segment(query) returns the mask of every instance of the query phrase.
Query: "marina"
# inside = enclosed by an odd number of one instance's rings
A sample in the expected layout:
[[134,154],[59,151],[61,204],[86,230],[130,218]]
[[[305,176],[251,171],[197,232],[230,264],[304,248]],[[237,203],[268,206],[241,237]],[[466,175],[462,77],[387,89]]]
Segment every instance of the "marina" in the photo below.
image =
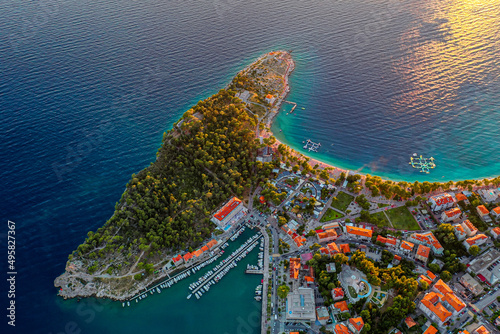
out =
[[238,262],[253,250],[257,245],[259,238],[262,240],[262,236],[260,232],[259,233],[250,238],[246,241],[227,258],[223,260],[211,270],[201,277],[194,283],[190,284],[189,289],[193,292],[187,296],[188,300],[194,294],[197,299],[201,298],[204,293],[208,292],[211,286],[219,282],[231,269],[236,267]]

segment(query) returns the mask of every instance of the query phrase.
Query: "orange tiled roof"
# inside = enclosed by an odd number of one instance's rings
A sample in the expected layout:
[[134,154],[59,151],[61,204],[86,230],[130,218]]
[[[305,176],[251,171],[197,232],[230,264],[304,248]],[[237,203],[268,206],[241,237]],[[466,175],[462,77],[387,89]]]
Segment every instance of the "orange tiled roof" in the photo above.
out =
[[439,300],[443,297],[440,295],[434,292],[429,292],[421,301],[424,306],[426,307],[439,318],[442,322],[446,321],[450,316],[451,318],[452,313],[445,308],[441,303]]
[[425,243],[432,246],[437,249],[441,249],[442,247],[441,245],[432,232],[426,232],[428,233],[420,234],[421,233],[416,233],[412,235],[415,239]]
[[191,253],[188,253],[183,256],[184,261],[187,261],[193,257]]
[[453,217],[457,215],[461,214],[461,210],[458,208],[454,208],[452,209],[451,209],[447,211],[445,211],[446,216],[449,218]]
[[379,241],[385,244],[390,244],[394,246],[397,244],[397,240],[396,238],[392,238],[390,237],[386,238],[380,235],[377,236],[377,241]]
[[341,324],[337,324],[335,327],[335,333],[338,334],[351,334],[351,333],[345,325]]
[[235,197],[233,197],[227,204],[218,211],[217,212],[214,216],[217,220],[221,221],[229,215],[241,202],[241,200]]
[[489,332],[483,324],[482,326],[481,326],[474,331],[473,333],[482,334],[489,334],[490,332],[490,330]]
[[192,253],[192,254],[197,257],[198,257],[204,252],[200,249],[197,250]]
[[434,275],[431,271],[427,270],[427,276],[432,280],[434,280],[436,278],[435,273]]
[[344,296],[344,292],[342,288],[340,287],[333,289],[333,293],[335,297],[342,297]]
[[500,215],[500,206],[496,207],[492,210],[492,211],[496,213],[498,215]]
[[471,232],[479,230],[468,220],[466,220],[462,223],[466,225],[466,226]]
[[435,288],[443,294],[447,294],[449,293],[453,294],[453,292],[449,286],[441,279],[437,281],[434,287]]
[[438,333],[438,331],[434,326],[430,325],[423,334],[434,334]]
[[416,323],[409,315],[405,320],[405,322],[408,328],[410,328],[416,325]]
[[445,294],[444,299],[449,304],[458,312],[467,306],[453,293],[447,293],[449,294]]
[[466,239],[466,241],[470,246],[475,245],[478,241],[482,240],[487,239],[489,238],[485,235],[483,234],[477,234],[476,236]]
[[323,232],[317,233],[320,240],[323,239],[334,237],[338,236],[334,229],[330,229]]
[[459,234],[465,233],[465,231],[463,227],[459,224],[458,224],[454,226],[455,230],[459,231],[461,233]]
[[364,322],[362,318],[360,317],[356,317],[358,318],[350,318],[349,321],[358,332],[363,328],[364,324]]
[[458,193],[457,195],[456,193],[456,197],[457,201],[463,201],[467,200],[467,196],[466,196],[462,193]]
[[500,235],[500,227],[496,227],[491,230],[497,235]]
[[401,246],[401,248],[408,250],[412,251],[411,250],[413,249],[414,245],[413,243],[405,241],[402,241]]
[[209,250],[208,246],[204,245],[206,246],[204,246],[201,248],[202,252],[205,252]]
[[335,242],[331,242],[333,243],[329,243],[327,246],[330,252],[331,253],[336,254],[334,253],[339,253],[340,251],[339,247],[337,246]]
[[349,310],[348,307],[348,306],[345,300],[344,301],[336,302],[334,305],[334,307],[338,309],[342,312],[345,312]]
[[489,212],[487,208],[483,205],[481,205],[477,207],[477,210],[481,212],[481,214],[485,215],[488,214],[489,214]]
[[305,276],[305,281],[308,282],[314,282],[314,278],[309,276]]
[[217,241],[214,239],[212,240],[207,243],[207,247],[210,248],[211,248],[217,244]]
[[326,255],[330,254],[329,250],[327,248],[323,247],[322,246],[319,250],[320,253]]
[[346,226],[346,231],[347,233],[370,238],[372,237],[372,230],[358,227],[350,226]]
[[350,253],[350,248],[349,244],[340,244],[338,245],[342,253]]
[[432,283],[432,282],[428,277],[424,275],[420,275],[419,279],[424,281],[428,283],[430,286]]
[[439,206],[450,203],[454,202],[453,198],[450,194],[446,193],[443,194],[430,197],[430,199],[435,201],[436,205]]
[[176,257],[172,258],[172,259],[174,263],[179,261],[183,258],[182,257],[179,253]]
[[429,257],[430,249],[429,247],[423,245],[419,245],[419,246],[417,250],[417,255],[427,258]]
[[300,266],[301,268],[300,258],[290,258],[290,277],[296,279],[298,278],[299,272]]
[[399,261],[402,259],[399,255],[394,255],[394,259],[395,259]]

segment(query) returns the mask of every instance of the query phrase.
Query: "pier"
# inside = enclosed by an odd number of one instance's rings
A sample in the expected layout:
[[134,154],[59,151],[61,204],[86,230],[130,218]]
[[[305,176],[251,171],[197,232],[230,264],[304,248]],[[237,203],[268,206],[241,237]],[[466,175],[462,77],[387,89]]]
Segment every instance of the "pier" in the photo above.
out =
[[261,274],[261,275],[265,272],[262,270],[248,269],[244,272],[247,274]]
[[293,106],[290,112],[289,112],[290,114],[293,113],[293,112],[297,106],[297,103],[289,101],[284,101],[285,103],[292,104]]

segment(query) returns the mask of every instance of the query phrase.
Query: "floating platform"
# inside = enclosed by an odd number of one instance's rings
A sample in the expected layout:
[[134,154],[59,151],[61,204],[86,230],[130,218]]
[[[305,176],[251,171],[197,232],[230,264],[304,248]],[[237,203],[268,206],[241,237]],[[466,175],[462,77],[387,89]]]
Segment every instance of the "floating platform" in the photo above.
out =
[[[423,172],[429,174],[431,169],[435,168],[436,166],[435,162],[433,161],[436,160],[432,157],[428,158],[424,158],[421,154],[418,158],[410,157],[410,161],[409,163],[413,168],[420,169],[420,172]],[[413,156],[416,156],[415,152]]]
[[306,143],[303,147],[304,149],[308,149],[310,151],[318,152],[318,150],[321,146],[321,143],[315,143],[309,139],[307,139]]

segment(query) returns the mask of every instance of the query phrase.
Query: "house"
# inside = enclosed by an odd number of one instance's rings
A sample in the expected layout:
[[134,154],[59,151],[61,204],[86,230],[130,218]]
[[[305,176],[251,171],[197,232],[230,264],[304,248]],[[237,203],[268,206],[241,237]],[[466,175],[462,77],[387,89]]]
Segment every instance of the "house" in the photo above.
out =
[[408,253],[407,254],[412,252],[414,247],[414,244],[410,242],[406,241],[403,240],[400,245],[400,247],[403,251],[404,253]]
[[469,250],[470,247],[476,245],[476,246],[480,246],[488,241],[488,237],[484,234],[477,234],[476,236],[466,239],[463,243],[467,250]]
[[360,317],[356,317],[358,318],[350,318],[348,321],[348,328],[355,334],[360,334],[364,326],[364,322],[362,318]]
[[396,254],[395,256],[394,254],[393,262],[392,260],[393,265],[398,265],[400,262],[402,258],[400,258],[402,257]]
[[290,274],[290,278],[294,279],[298,279],[299,273],[299,272],[301,265],[300,258],[290,258],[289,262],[290,262],[289,266]]
[[478,231],[478,230],[469,220],[465,220],[461,225],[467,235],[468,236],[470,237],[475,235]]
[[479,205],[476,209],[478,214],[482,220],[486,222],[490,222],[491,220],[491,218],[489,216],[489,210],[483,205]]
[[413,327],[417,324],[412,317],[409,316],[404,320],[406,325],[409,329]]
[[340,287],[333,289],[331,293],[334,301],[342,300],[344,297],[344,292],[342,288]]
[[457,202],[464,201],[465,204],[468,205],[470,204],[470,202],[467,197],[467,196],[462,193],[459,193],[455,195]]
[[423,334],[434,334],[438,333],[438,331],[434,326],[430,325],[429,326],[426,330],[425,330]]
[[432,284],[432,280],[426,276],[424,275],[420,275],[418,279],[419,282],[422,283],[420,282],[425,282],[430,286]]
[[329,251],[330,255],[334,255],[341,252],[339,248],[335,242],[334,242],[327,244],[327,247]]
[[442,194],[433,196],[429,198],[429,203],[433,211],[438,211],[446,209],[448,209],[454,206],[455,202],[454,198],[449,194],[448,193],[444,193]]
[[491,212],[491,213],[497,220],[500,219],[500,206],[493,208]]
[[468,273],[466,273],[459,280],[461,284],[471,291],[474,295],[478,295],[484,292],[484,289],[480,283]]
[[352,334],[352,333],[344,324],[338,323],[337,325],[336,323],[334,330],[335,334]]
[[440,255],[443,253],[444,249],[432,232],[429,232],[425,233],[413,233],[410,237],[410,241],[415,242],[416,244],[429,246],[435,254]]
[[437,278],[436,275],[429,270],[427,270],[427,277],[428,277],[433,281]]
[[495,249],[490,249],[469,263],[467,270],[467,272],[476,274],[476,276],[479,280],[488,284],[493,285],[497,283],[500,279],[500,260],[500,252]]
[[346,254],[347,253],[351,253],[349,244],[340,244],[338,245],[342,253]]
[[430,248],[426,246],[422,245],[419,245],[417,252],[415,256],[416,259],[421,261],[426,264],[430,253]]
[[219,227],[223,229],[229,224],[230,224],[238,219],[242,213],[245,214],[247,209],[244,206],[241,200],[235,197],[233,197],[227,201],[223,207],[216,211],[211,220],[213,222]]
[[490,334],[490,331],[483,325],[482,325],[476,329],[471,333],[473,334]]
[[491,233],[494,238],[498,238],[500,235],[500,227],[496,227],[492,229],[491,232]]
[[422,299],[419,305],[419,309],[423,311],[428,316],[431,321],[436,322],[440,327],[453,316],[455,316],[466,307],[465,303],[455,295],[449,286],[440,279],[433,287],[431,291],[426,294]]
[[453,221],[459,219],[462,213],[460,209],[458,208],[453,208],[449,210],[443,212],[441,216],[441,220],[442,220],[445,222]]
[[376,240],[382,243],[386,246],[392,248],[396,248],[398,244],[399,239],[390,236],[386,237],[384,237],[380,235],[378,235]]
[[273,95],[269,94],[267,96],[266,94],[265,100],[268,104],[273,105],[276,99]]
[[345,301],[340,301],[333,304],[333,306],[332,311],[336,313],[343,313],[349,311],[348,305],[346,301],[344,300]]
[[346,225],[345,228],[346,232],[349,236],[354,238],[368,241],[371,239],[372,235],[372,230],[354,226]]
[[183,258],[179,253],[177,256],[172,258],[173,263],[177,266],[181,264],[182,264],[183,260]]
[[331,229],[325,230],[317,230],[316,233],[318,240],[319,243],[328,242],[336,240],[338,236],[334,228]]
[[330,318],[328,310],[325,306],[321,306],[321,307],[316,308],[316,313],[317,319],[322,325],[326,325],[327,322]]
[[454,233],[458,240],[460,241],[465,239],[467,235],[464,229],[461,224],[455,224],[454,226],[453,224],[454,232]]
[[183,256],[184,263],[185,261],[186,263],[193,258],[192,254],[188,252],[189,253],[187,253],[184,255]]
[[477,192],[485,202],[489,203],[496,202],[499,198],[500,194],[500,190],[498,189],[480,189],[482,190],[478,190]]

